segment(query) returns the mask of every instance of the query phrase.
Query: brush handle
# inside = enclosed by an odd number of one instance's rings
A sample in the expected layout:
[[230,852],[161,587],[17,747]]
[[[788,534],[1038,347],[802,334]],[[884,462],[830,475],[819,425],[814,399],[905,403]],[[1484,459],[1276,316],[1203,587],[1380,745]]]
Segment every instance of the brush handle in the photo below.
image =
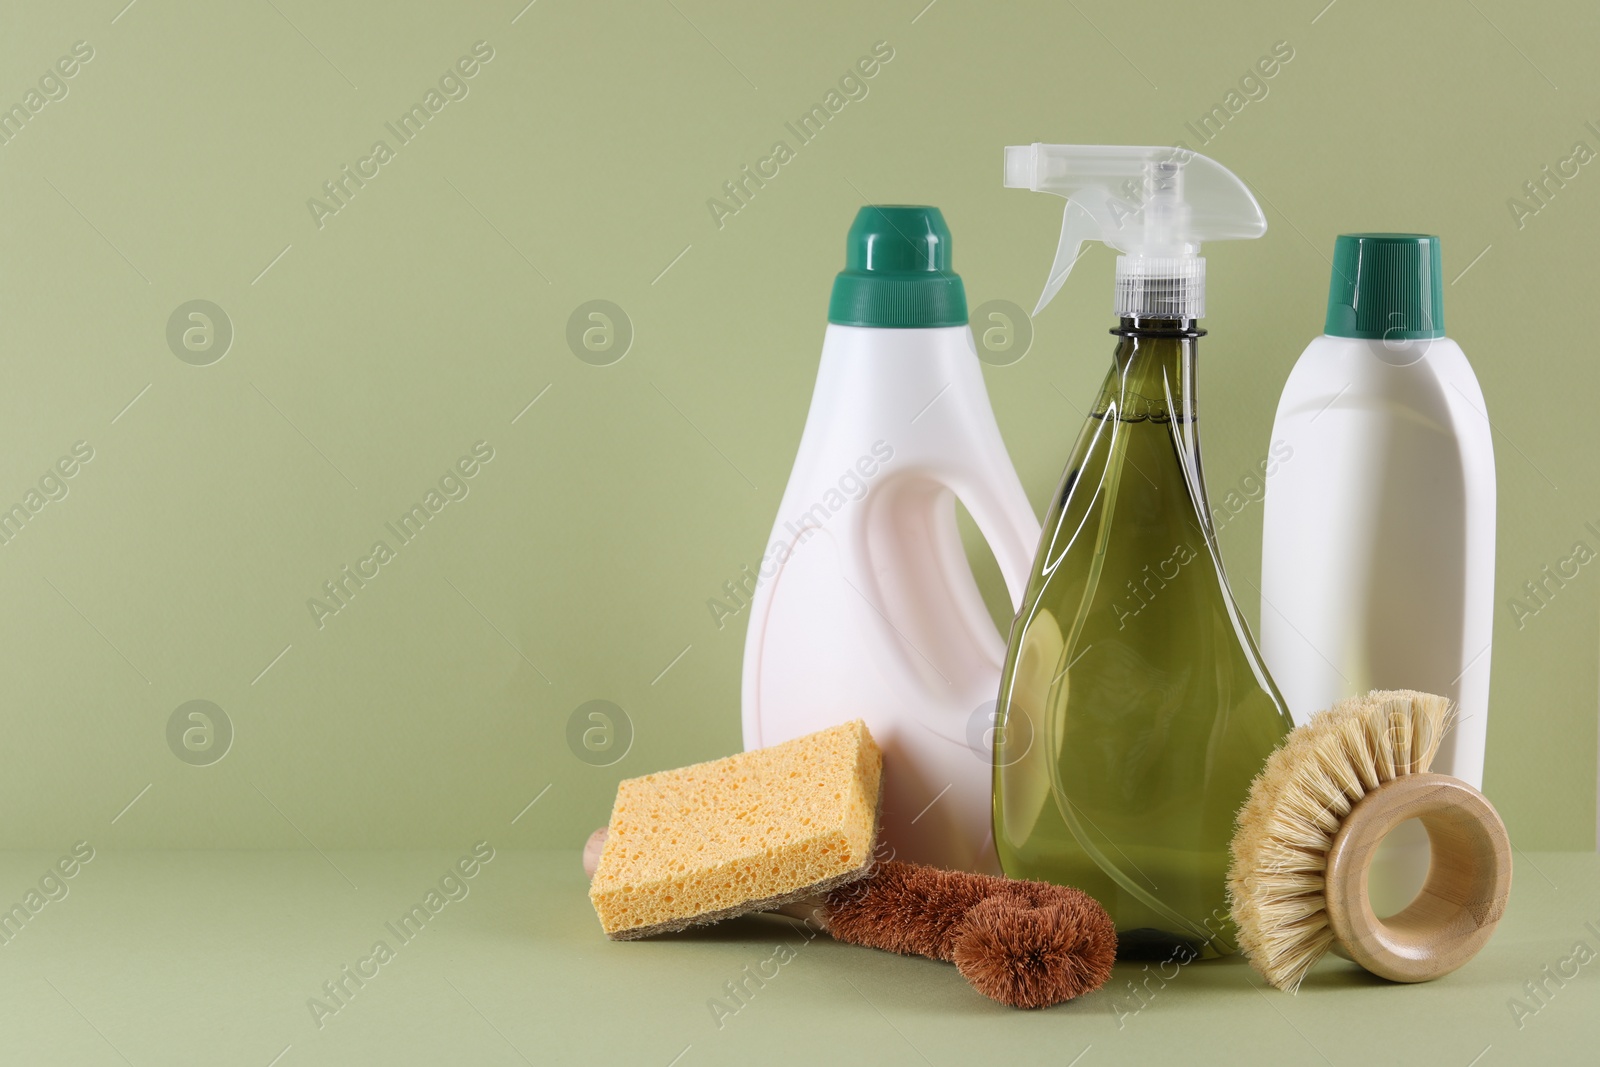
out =
[[[1512,876],[1511,846],[1501,818],[1483,795],[1462,780],[1439,774],[1421,773],[1394,778],[1360,800],[1345,819],[1327,856],[1325,881],[1327,919],[1342,953],[1374,974],[1397,982],[1425,982],[1451,972],[1472,958],[1489,939],[1505,910]],[[1426,882],[1409,907],[1386,919],[1376,918],[1368,895],[1367,880],[1374,853],[1385,836],[1402,822],[1419,818],[1430,836],[1431,860]]]
[[600,859],[608,833],[608,827],[603,826],[593,831],[585,843],[582,854],[582,865],[586,876],[591,880],[598,869]]

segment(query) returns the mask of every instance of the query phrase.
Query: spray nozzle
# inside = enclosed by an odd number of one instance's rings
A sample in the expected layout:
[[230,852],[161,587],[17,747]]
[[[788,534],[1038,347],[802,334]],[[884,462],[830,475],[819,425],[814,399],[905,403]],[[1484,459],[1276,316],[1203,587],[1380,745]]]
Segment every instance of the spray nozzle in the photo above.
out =
[[1266,231],[1266,219],[1251,192],[1232,172],[1209,158],[1180,147],[1034,145],[1005,148],[1004,186],[1053,193],[1068,198],[1056,257],[1034,315],[1043,309],[1063,285],[1087,241],[1098,240],[1117,250],[1116,309],[1118,316],[1197,319],[1204,313],[1204,260],[1199,253],[1203,241],[1258,238]]

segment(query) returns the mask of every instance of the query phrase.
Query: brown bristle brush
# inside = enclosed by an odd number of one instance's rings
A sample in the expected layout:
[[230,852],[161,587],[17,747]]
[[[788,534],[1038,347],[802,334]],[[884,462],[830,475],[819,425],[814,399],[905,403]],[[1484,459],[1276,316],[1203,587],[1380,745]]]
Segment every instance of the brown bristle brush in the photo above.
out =
[[[918,955],[954,963],[964,978],[981,994],[1015,1008],[1041,1008],[1068,1000],[1101,987],[1109,977],[1117,949],[1114,925],[1100,904],[1076,888],[945,870],[896,861],[873,864],[868,874],[808,900],[783,905],[781,913],[804,920],[843,942],[909,955]],[[591,836],[584,850],[584,870],[592,877],[599,863],[607,832],[603,827]]]
[[[1488,941],[1505,910],[1511,879],[1511,852],[1504,825],[1487,799],[1465,781],[1427,772],[1449,720],[1447,699],[1414,691],[1376,691],[1321,712],[1291,734],[1267,762],[1238,817],[1227,886],[1241,946],[1253,966],[1275,987],[1294,992],[1317,961],[1332,949],[1385,979],[1403,982],[1425,981],[1447,974],[1468,961]],[[1367,876],[1376,849],[1388,832],[1412,817],[1420,820],[1428,832],[1432,856],[1425,884],[1413,902],[1395,916],[1377,919],[1368,897]]]

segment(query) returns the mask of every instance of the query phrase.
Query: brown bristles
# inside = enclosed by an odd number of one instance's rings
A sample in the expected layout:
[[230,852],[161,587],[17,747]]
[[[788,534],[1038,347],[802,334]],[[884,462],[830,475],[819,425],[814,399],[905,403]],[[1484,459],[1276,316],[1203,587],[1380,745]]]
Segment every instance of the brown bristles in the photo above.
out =
[[1117,942],[1113,923],[1098,903],[1076,889],[1050,886],[1061,891],[1062,899],[1035,905],[1019,897],[1003,894],[984,900],[968,914],[962,935],[956,942],[954,960],[959,971],[977,991],[993,999],[1017,1008],[1038,1008],[1069,1000],[1104,985],[1112,970]]
[[826,920],[829,933],[836,939],[907,955],[921,955],[950,962],[961,922],[975,905],[1011,882],[997,877],[957,872],[898,861],[886,861],[874,867],[869,877],[834,889],[827,897]]
[[1102,907],[1082,891],[1069,887],[942,870],[894,861],[879,865],[870,877],[830,892],[824,911],[828,932],[838,940],[904,954],[924,955],[954,963],[978,992],[1016,1008],[1049,1006],[1099,988],[1109,977],[1116,950],[1115,928]]

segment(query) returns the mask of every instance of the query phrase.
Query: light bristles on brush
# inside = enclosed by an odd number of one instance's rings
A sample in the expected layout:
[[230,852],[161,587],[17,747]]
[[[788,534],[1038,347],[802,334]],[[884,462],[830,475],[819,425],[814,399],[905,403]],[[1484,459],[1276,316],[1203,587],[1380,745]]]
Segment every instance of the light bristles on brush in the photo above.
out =
[[1327,855],[1344,820],[1358,801],[1381,785],[1403,775],[1427,772],[1445,730],[1451,708],[1446,698],[1412,691],[1375,691],[1319,713],[1292,734],[1267,761],[1238,816],[1228,880],[1229,897],[1241,947],[1254,967],[1275,987],[1293,992],[1334,942],[1324,904]]

